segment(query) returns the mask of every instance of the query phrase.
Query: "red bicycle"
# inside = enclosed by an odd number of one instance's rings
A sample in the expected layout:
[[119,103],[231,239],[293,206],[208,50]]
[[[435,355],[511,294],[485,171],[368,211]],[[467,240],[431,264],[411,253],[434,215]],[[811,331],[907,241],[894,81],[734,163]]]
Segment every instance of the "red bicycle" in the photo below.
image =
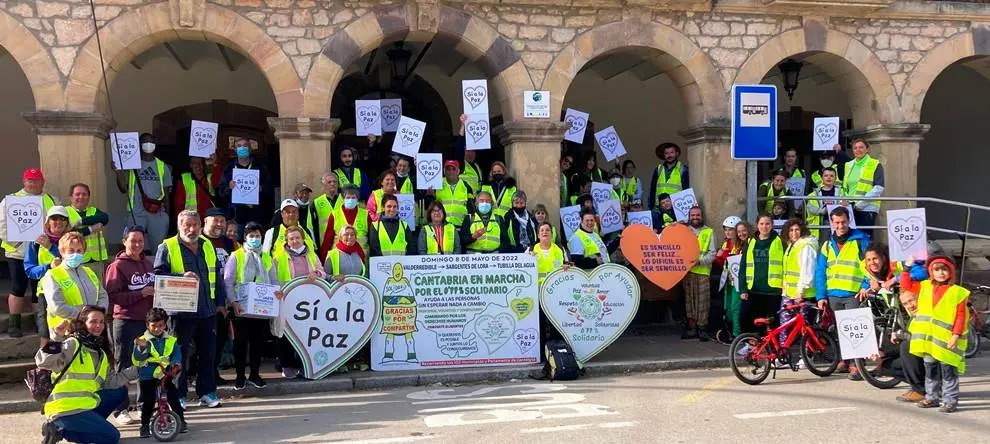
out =
[[[840,360],[838,342],[825,329],[812,327],[800,311],[806,307],[814,307],[805,301],[800,303],[788,305],[777,313],[788,312],[794,314],[791,320],[771,330],[769,318],[759,318],[754,320],[754,325],[767,327],[767,332],[762,336],[752,333],[741,334],[730,344],[730,364],[735,376],[743,382],[752,385],[758,385],[766,379],[772,370],[776,372],[776,361],[794,371],[799,371],[799,364],[792,358],[789,348],[798,342],[801,347],[800,354],[806,368],[817,376],[824,377],[831,375],[836,369]],[[790,329],[782,345],[779,340],[780,333]]]
[[168,384],[172,383],[173,378],[177,376],[180,370],[177,366],[158,364],[162,370],[164,375],[160,380],[158,393],[158,397],[155,410],[150,419],[150,432],[155,439],[160,442],[166,442],[174,440],[176,436],[180,433],[182,426],[182,421],[177,413],[172,410],[168,402],[167,393]]

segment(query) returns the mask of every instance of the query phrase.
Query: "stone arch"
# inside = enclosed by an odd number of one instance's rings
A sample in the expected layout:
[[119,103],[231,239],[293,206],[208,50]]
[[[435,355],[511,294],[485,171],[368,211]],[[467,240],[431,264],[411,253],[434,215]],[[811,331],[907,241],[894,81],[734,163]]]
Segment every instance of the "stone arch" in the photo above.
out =
[[383,44],[404,39],[427,42],[437,35],[458,43],[456,49],[470,60],[476,62],[489,79],[499,106],[505,119],[522,118],[522,91],[533,89],[533,82],[519,55],[503,37],[488,23],[462,10],[443,5],[409,2],[408,4],[378,7],[353,22],[330,38],[314,63],[306,83],[304,113],[311,117],[329,117],[333,92],[341,81],[349,65],[364,55]]
[[[259,68],[267,79],[275,97],[279,114],[285,116],[300,115],[302,108],[302,93],[301,82],[293,65],[277,43],[258,26],[232,10],[207,3],[198,17],[191,23],[175,24],[170,16],[169,3],[157,3],[132,10],[114,19],[99,29],[109,84],[122,68],[139,54],[159,44],[176,40],[199,40],[223,44],[239,51]],[[94,34],[81,49],[69,77],[65,94],[65,110],[89,112],[105,109],[105,93],[96,38]]]
[[643,47],[665,52],[680,64],[667,73],[680,91],[683,98],[689,126],[699,125],[708,120],[729,115],[727,97],[721,78],[707,54],[680,32],[670,27],[653,22],[635,21],[622,21],[608,24],[594,28],[580,35],[557,55],[547,72],[541,88],[550,91],[552,119],[558,119],[567,92],[572,82],[584,65],[598,56],[626,48]]
[[813,52],[829,54],[845,62],[839,64],[848,66],[837,67],[832,63],[819,67],[832,75],[846,93],[857,127],[902,121],[898,98],[891,78],[881,62],[872,51],[860,42],[841,32],[829,28],[818,21],[807,20],[802,28],[785,32],[772,38],[759,47],[744,64],[735,79],[735,84],[758,84],[770,70],[775,68],[782,60],[802,53]]
[[990,29],[982,27],[978,27],[956,35],[940,44],[927,53],[915,68],[906,82],[902,97],[902,104],[905,122],[920,122],[922,108],[927,91],[942,72],[958,61],[971,57],[990,55]]
[[0,46],[8,52],[24,74],[31,88],[36,109],[57,109],[61,101],[62,87],[59,71],[49,53],[46,49],[27,28],[16,19],[0,9]]

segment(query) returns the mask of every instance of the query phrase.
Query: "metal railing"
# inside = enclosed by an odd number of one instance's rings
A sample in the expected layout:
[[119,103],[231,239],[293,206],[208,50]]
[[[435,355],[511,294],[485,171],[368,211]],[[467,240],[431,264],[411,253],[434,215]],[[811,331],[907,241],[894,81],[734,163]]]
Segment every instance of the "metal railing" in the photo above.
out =
[[[765,202],[769,200],[778,201],[840,201],[855,202],[864,201],[897,202],[931,203],[945,205],[957,208],[965,209],[966,213],[963,231],[927,225],[927,231],[949,234],[958,237],[961,241],[961,260],[959,266],[959,282],[962,283],[965,274],[966,250],[968,238],[990,240],[990,235],[970,232],[973,210],[985,211],[990,212],[990,206],[986,206],[938,198],[926,197],[883,197],[841,196],[778,196],[774,197],[762,196],[757,198],[757,202]],[[887,226],[870,225],[872,226],[857,226],[857,229],[886,230]],[[831,225],[815,225],[807,227],[811,229],[831,229]],[[752,221],[756,219],[756,214],[750,214],[748,219]]]

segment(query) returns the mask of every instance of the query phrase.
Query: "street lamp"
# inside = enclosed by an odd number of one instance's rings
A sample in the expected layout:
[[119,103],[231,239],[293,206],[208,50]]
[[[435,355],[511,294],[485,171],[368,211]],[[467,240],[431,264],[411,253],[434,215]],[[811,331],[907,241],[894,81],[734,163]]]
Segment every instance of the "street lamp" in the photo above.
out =
[[778,66],[781,72],[783,79],[783,86],[788,95],[789,100],[793,100],[793,95],[798,86],[799,76],[803,63],[790,58],[788,58]]
[[394,47],[387,51],[386,55],[390,63],[391,72],[394,83],[401,85],[406,79],[408,75],[409,63],[412,53],[404,47],[405,43],[402,41],[394,42]]

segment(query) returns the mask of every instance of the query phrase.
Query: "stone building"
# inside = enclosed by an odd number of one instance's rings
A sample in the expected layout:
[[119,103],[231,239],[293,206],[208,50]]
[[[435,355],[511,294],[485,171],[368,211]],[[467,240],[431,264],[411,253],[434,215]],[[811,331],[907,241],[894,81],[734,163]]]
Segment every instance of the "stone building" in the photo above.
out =
[[[10,193],[18,187],[20,169],[40,163],[49,178],[49,190],[67,199],[67,185],[80,181],[92,184],[97,205],[122,212],[124,198],[113,188],[106,137],[109,130],[153,132],[166,150],[159,153],[179,171],[185,168],[183,137],[188,137],[188,119],[219,121],[222,136],[248,135],[275,168],[283,189],[299,181],[314,184],[331,166],[331,145],[353,134],[353,100],[381,94],[396,82],[391,50],[408,51],[400,78],[410,111],[429,118],[431,145],[449,144],[460,112],[460,80],[486,77],[490,85],[494,133],[511,171],[533,201],[558,207],[558,164],[564,106],[588,111],[598,128],[615,125],[645,181],[657,163],[652,149],[663,140],[681,143],[691,170],[691,181],[713,221],[744,208],[744,163],[729,159],[728,92],[732,84],[782,83],[778,65],[789,58],[804,63],[795,97],[779,94],[783,144],[798,147],[810,167],[810,119],[815,116],[840,116],[846,136],[857,134],[869,140],[887,168],[887,195],[928,195],[987,204],[990,199],[974,181],[985,181],[980,170],[990,156],[981,141],[980,117],[990,115],[990,27],[990,9],[985,4],[912,0],[555,0],[410,0],[406,1],[296,0],[95,0],[93,10],[88,0],[0,0],[0,132],[4,136],[0,183]],[[551,119],[524,119],[522,99],[525,90],[550,91]],[[930,223],[950,224],[949,216],[929,215]],[[101,73],[101,55],[106,64],[106,85]],[[116,122],[110,119],[107,86]]]

